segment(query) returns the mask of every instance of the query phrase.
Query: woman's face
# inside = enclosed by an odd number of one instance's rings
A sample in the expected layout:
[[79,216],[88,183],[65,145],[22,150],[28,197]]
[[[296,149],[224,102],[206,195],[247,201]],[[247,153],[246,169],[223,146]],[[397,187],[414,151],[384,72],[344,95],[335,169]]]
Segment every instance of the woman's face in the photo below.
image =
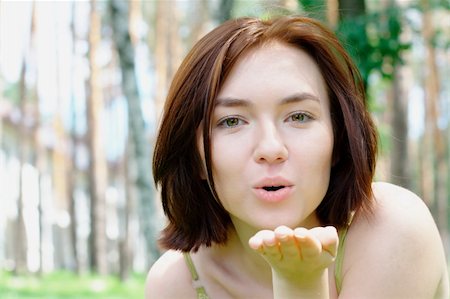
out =
[[235,227],[246,226],[252,229],[273,229],[279,225],[312,227],[320,224],[314,211],[325,196],[329,183],[333,146],[333,134],[328,97],[324,80],[317,65],[304,51],[279,43],[274,42],[250,51],[238,61],[226,81],[218,96],[212,119],[211,143],[212,171],[215,187],[220,200],[224,207],[229,213]]

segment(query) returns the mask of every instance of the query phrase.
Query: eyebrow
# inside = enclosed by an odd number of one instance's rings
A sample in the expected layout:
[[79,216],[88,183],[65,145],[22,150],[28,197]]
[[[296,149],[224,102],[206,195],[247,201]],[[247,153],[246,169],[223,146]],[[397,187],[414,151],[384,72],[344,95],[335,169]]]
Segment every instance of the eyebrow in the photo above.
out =
[[295,103],[307,100],[310,100],[315,101],[320,103],[320,99],[315,95],[307,92],[303,92],[301,93],[296,93],[286,97],[281,100],[281,104],[283,105],[288,104]]
[[[281,99],[280,104],[285,105],[299,102],[309,100],[320,102],[320,99],[316,96],[310,93],[306,92],[302,92],[300,93],[295,93],[286,97]],[[224,98],[218,98],[216,101],[215,106],[228,107],[248,107],[253,105],[251,101],[246,99],[242,99],[230,97]]]

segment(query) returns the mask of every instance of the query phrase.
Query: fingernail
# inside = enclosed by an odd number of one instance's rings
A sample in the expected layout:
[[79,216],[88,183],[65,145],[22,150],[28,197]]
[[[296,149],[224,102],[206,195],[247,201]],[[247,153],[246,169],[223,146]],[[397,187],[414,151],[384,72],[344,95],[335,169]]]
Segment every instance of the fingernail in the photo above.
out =
[[274,246],[276,245],[276,241],[274,239],[270,239],[268,240],[264,240],[265,245],[268,246]]

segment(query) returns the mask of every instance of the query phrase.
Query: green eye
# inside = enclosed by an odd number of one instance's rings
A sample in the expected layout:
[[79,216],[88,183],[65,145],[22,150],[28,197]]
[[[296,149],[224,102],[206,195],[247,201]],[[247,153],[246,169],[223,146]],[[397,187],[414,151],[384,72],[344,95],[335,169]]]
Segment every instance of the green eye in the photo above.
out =
[[297,122],[304,122],[308,120],[309,120],[310,117],[307,114],[303,113],[297,113],[295,114],[294,114],[290,117],[292,121]]
[[305,115],[303,114],[296,114],[292,116],[292,120],[295,121],[304,121],[305,119]]
[[241,125],[242,121],[240,118],[236,117],[228,117],[219,122],[219,126],[226,128],[233,128],[238,126]]
[[225,122],[226,126],[231,127],[237,126],[239,123],[239,119],[237,118],[229,118],[225,120]]

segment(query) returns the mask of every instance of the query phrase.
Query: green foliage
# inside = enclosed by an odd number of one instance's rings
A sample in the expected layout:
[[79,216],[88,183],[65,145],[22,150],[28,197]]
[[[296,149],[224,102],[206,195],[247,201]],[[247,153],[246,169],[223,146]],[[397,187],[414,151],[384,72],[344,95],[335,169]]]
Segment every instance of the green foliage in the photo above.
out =
[[326,4],[325,0],[298,0],[299,5],[301,6],[301,10],[307,12],[310,17],[315,18],[322,21],[326,21]]
[[403,17],[401,9],[392,5],[383,10],[363,15],[346,19],[341,21],[337,29],[337,34],[350,54],[357,64],[363,78],[364,84],[367,87],[369,75],[373,72],[379,72],[385,79],[392,80],[394,67],[403,63],[402,58],[402,52],[410,48],[410,43],[402,41],[400,37],[402,30],[402,23]]
[[5,85],[5,87],[3,91],[3,96],[7,99],[9,99],[12,103],[17,104],[19,103],[19,96],[20,98],[19,91],[19,82],[14,82],[16,83],[13,83]]
[[[410,43],[401,41],[402,25],[403,19],[402,10],[392,2],[389,6],[382,10],[368,13],[354,11],[354,15],[346,14],[340,21],[336,30],[337,35],[357,65],[362,77],[364,85],[367,89],[369,76],[374,72],[379,72],[386,80],[391,80],[395,66],[402,64],[402,52],[410,48]],[[325,20],[326,5],[326,1],[298,0],[303,10],[312,16],[323,21]]]
[[69,272],[56,272],[39,277],[35,276],[17,276],[4,272],[0,272],[0,290],[1,298],[9,299],[18,298],[44,298],[48,299],[71,298],[106,298],[110,299],[129,298],[143,298],[144,292],[145,277],[143,275],[131,277],[128,282],[121,282],[117,277],[102,277],[95,275],[86,275],[78,276]]

